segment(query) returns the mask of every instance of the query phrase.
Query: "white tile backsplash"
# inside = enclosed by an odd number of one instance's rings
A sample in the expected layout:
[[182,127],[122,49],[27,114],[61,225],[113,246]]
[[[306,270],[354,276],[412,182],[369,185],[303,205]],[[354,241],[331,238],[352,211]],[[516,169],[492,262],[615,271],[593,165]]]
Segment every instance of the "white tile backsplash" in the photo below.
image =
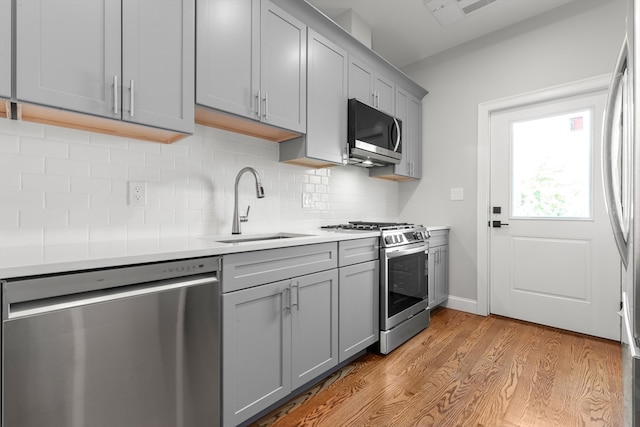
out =
[[[351,220],[398,220],[398,183],[368,178],[368,170],[350,166],[316,170],[280,163],[277,143],[197,125],[195,134],[173,144],[168,145],[37,124],[0,119],[0,245],[24,245],[44,243],[68,243],[165,237],[229,234],[231,229],[236,174],[244,166],[253,166],[260,173],[266,194],[264,199],[256,199],[253,178],[250,174],[242,175],[239,187],[239,206],[242,214],[251,205],[249,222],[242,224],[243,233],[282,231],[302,231]],[[127,184],[129,180],[147,182],[147,206],[127,206]],[[302,209],[302,192],[312,193],[313,209]]]

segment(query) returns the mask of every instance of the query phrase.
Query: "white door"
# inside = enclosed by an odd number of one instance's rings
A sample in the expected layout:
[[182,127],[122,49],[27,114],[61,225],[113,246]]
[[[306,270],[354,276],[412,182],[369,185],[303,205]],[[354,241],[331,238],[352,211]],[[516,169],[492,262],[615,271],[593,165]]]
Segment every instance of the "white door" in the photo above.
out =
[[591,94],[495,113],[491,115],[490,262],[490,309],[492,313],[591,335],[618,340],[620,335],[619,305],[620,301],[619,286],[619,260],[605,209],[601,179],[601,131],[606,92]]

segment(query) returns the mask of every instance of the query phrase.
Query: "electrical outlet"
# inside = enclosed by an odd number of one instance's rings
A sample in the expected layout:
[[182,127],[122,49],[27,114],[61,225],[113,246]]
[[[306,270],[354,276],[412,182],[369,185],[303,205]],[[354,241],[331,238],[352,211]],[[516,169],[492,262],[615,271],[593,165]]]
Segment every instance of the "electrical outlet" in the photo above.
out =
[[146,206],[146,182],[141,182],[129,181],[128,186],[128,204],[132,206]]
[[302,207],[305,208],[312,208],[313,204],[312,195],[311,193],[302,193]]

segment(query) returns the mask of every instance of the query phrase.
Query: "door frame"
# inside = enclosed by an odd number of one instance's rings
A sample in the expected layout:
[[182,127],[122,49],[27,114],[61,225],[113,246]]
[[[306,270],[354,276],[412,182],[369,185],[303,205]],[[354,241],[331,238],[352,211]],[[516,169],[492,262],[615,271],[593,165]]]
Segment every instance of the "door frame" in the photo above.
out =
[[510,109],[529,106],[534,104],[587,94],[604,90],[608,90],[612,74],[606,74],[569,83],[486,102],[478,104],[478,136],[477,177],[477,245],[476,254],[477,258],[476,299],[476,314],[486,316],[490,313],[490,229],[487,225],[491,218],[490,209],[490,189],[491,167],[490,161],[491,139],[491,114]]

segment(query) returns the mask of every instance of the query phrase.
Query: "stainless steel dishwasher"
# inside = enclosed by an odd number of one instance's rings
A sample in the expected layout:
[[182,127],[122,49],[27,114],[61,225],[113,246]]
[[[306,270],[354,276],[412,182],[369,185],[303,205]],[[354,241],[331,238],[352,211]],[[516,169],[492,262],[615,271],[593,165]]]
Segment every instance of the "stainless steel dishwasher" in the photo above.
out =
[[209,427],[219,425],[219,286],[218,282],[219,258],[209,257],[2,281],[2,427]]

